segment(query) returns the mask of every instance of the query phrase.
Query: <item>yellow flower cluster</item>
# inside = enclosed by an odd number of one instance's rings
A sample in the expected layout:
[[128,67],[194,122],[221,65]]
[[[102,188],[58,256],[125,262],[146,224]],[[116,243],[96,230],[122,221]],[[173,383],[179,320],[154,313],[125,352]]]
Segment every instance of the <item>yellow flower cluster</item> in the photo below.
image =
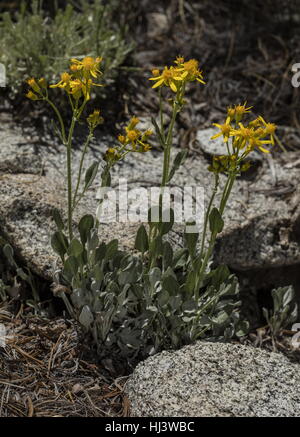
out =
[[276,125],[272,123],[268,123],[260,116],[246,124],[242,123],[243,116],[250,111],[251,107],[246,108],[246,103],[243,105],[238,105],[228,108],[227,113],[227,117],[225,123],[223,124],[214,123],[213,125],[219,128],[220,132],[210,138],[215,139],[223,135],[224,142],[227,143],[232,136],[232,145],[233,151],[242,151],[244,155],[249,153],[256,148],[265,153],[269,153],[269,150],[263,147],[268,144],[274,145],[274,136],[276,128]]
[[[75,59],[71,59],[70,72],[63,72],[61,75],[61,80],[57,83],[49,86],[52,88],[60,88],[64,90],[77,101],[82,97],[87,101],[90,99],[90,94],[92,86],[103,86],[93,82],[93,78],[97,78],[102,74],[99,68],[102,58],[85,57],[82,61]],[[39,100],[45,97],[43,90],[47,89],[47,85],[44,79],[37,80],[33,78],[27,81],[32,90],[29,91],[26,96],[32,100]]]
[[191,59],[185,62],[184,57],[178,57],[174,62],[175,66],[164,67],[163,71],[156,69],[152,70],[153,77],[149,78],[149,80],[157,82],[151,88],[155,88],[163,86],[163,85],[169,87],[173,92],[177,93],[182,87],[185,83],[195,81],[205,84],[202,73],[199,69],[199,62],[195,59]]
[[130,121],[124,130],[125,130],[124,134],[119,134],[118,139],[120,145],[113,148],[108,149],[105,155],[105,159],[111,162],[115,162],[122,158],[126,153],[133,152],[144,153],[151,150],[151,145],[147,142],[149,138],[153,133],[152,131],[148,129],[143,132],[136,128],[140,121],[137,117],[132,117]]
[[[276,125],[265,121],[261,115],[248,123],[242,123],[244,116],[250,112],[252,107],[246,107],[246,103],[227,108],[227,116],[224,124],[213,123],[220,131],[211,137],[212,140],[222,136],[225,144],[226,142],[228,155],[216,156],[213,160],[212,166],[209,167],[209,170],[217,172],[224,171],[231,171],[239,167],[239,171],[245,171],[250,167],[250,163],[242,164],[242,162],[252,150],[257,149],[264,153],[271,153],[265,146],[268,145],[274,146],[275,142],[274,136],[276,129]],[[228,143],[231,138],[231,145]]]
[[44,77],[38,80],[34,78],[28,78],[27,83],[30,87],[31,88],[26,95],[26,97],[32,100],[39,100],[43,99],[45,95],[45,91],[47,88],[47,82]]
[[97,84],[93,82],[92,78],[97,78],[102,74],[99,69],[99,65],[103,59],[100,57],[95,58],[89,57],[85,57],[82,61],[72,58],[70,67],[71,73],[65,72],[61,74],[61,80],[56,84],[49,86],[52,88],[58,87],[64,89],[69,94],[76,100],[79,100],[82,96],[86,100],[90,100],[90,94],[92,86],[102,86],[101,84]]
[[122,134],[118,136],[118,140],[122,146],[131,146],[132,151],[141,152],[146,152],[150,150],[151,146],[147,142],[149,138],[153,133],[150,129],[143,132],[136,128],[140,121],[137,117],[132,117],[129,123],[125,128],[125,135]]
[[[213,172],[220,173],[220,172],[227,173],[231,171],[236,171],[237,167],[238,157],[237,153],[232,155],[224,155],[214,156],[213,158],[212,165],[208,166],[208,170]],[[247,170],[248,170],[251,165],[249,161],[244,163],[240,166],[239,171],[243,172]]]
[[103,118],[100,114],[100,110],[96,109],[95,109],[93,113],[90,114],[87,118],[87,122],[91,130],[94,130],[98,125],[103,123],[104,119]]

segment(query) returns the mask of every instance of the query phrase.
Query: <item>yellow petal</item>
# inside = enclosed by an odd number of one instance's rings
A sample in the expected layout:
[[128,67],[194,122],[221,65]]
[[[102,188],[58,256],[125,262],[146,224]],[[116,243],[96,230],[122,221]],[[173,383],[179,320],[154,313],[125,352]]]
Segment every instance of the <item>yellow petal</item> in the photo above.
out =
[[221,136],[223,134],[220,132],[216,134],[209,139],[213,140]]
[[270,153],[270,151],[261,146],[258,146],[258,147],[262,152],[266,153]]
[[159,80],[156,84],[155,83],[152,87],[153,89],[157,87],[158,87],[164,83],[164,79]]
[[177,92],[177,88],[174,82],[172,80],[170,83],[170,88],[173,90],[171,91]]
[[161,74],[160,76],[154,77],[149,78],[148,80],[160,80],[162,78]]

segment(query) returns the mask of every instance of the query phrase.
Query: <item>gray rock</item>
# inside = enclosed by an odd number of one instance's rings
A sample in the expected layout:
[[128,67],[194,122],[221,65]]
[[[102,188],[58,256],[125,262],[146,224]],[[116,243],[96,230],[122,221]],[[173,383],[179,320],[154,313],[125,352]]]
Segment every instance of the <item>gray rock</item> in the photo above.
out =
[[131,417],[206,417],[229,416],[258,417],[279,416],[288,417],[300,415],[300,371],[299,364],[293,364],[284,356],[278,353],[272,353],[249,346],[227,343],[198,342],[171,353],[166,351],[149,358],[136,367],[125,388],[131,404]]
[[[290,152],[278,156],[270,161],[263,159],[262,165],[255,170],[251,180],[240,178],[235,185],[225,213],[225,228],[219,238],[214,257],[215,261],[224,263],[238,270],[269,268],[295,265],[300,262],[300,194],[300,173],[297,164],[297,152]],[[66,160],[64,148],[33,144],[26,138],[17,126],[6,124],[0,130],[1,159],[0,164],[0,229],[18,252],[35,272],[47,278],[51,277],[51,266],[55,258],[49,243],[54,228],[51,216],[52,207],[59,207],[66,214],[65,170]],[[146,154],[136,154],[130,155],[113,169],[112,180],[113,186],[117,186],[120,178],[127,179],[128,188],[159,186],[162,167],[162,151],[155,150]],[[195,151],[175,175],[172,184],[179,187],[196,185],[204,187],[206,205],[211,192],[213,175],[207,170],[210,159]],[[119,237],[122,247],[133,248],[135,234],[139,223],[104,223],[100,229],[103,240]],[[97,204],[96,194],[100,184],[99,176],[79,206],[74,218],[75,223],[86,213],[96,214]],[[95,160],[102,162],[103,153],[113,142],[112,138],[102,137],[94,142],[87,156],[86,168]],[[171,237],[174,243],[181,244],[182,226],[177,225]],[[74,160],[73,172],[78,171],[80,150],[76,149],[73,154]],[[180,150],[174,146],[173,157]],[[225,183],[225,176],[221,174],[221,184]],[[220,192],[217,196],[217,202],[220,198]],[[277,184],[273,185],[276,177]]]

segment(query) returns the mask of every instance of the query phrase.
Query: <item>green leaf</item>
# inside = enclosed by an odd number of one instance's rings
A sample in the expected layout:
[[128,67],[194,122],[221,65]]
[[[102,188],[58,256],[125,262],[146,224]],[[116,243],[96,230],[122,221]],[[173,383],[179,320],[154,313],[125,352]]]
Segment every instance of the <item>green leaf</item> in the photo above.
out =
[[106,248],[106,252],[105,259],[108,260],[113,259],[116,254],[118,250],[118,239],[114,239],[107,244]]
[[225,283],[229,277],[230,276],[230,272],[227,266],[225,265],[220,265],[215,269],[210,272],[207,276],[207,277],[211,279],[211,281],[212,285],[218,289],[219,288],[220,288],[223,283]]
[[[195,257],[196,253],[196,249],[199,236],[199,233],[189,233],[185,232],[184,236],[186,244],[189,254],[192,259]],[[189,225],[194,224],[195,224],[195,222],[193,223],[188,223]]]
[[225,324],[229,317],[229,316],[226,311],[222,311],[214,317],[211,318],[212,322],[218,326],[218,325],[221,326]]
[[197,310],[197,304],[195,300],[186,300],[182,305],[182,311],[187,314],[195,314]]
[[161,235],[165,235],[166,234],[172,229],[174,222],[174,211],[171,207],[170,209],[165,209],[163,212],[162,218],[169,218],[169,221],[163,221],[160,223],[159,223],[158,227]]
[[150,250],[152,257],[157,257],[162,256],[163,250],[163,241],[161,236],[159,234],[155,239],[154,238],[150,244]]
[[185,248],[177,250],[174,254],[173,263],[173,269],[181,268],[184,267],[187,261],[188,255],[186,248]]
[[101,175],[102,183],[102,187],[110,187],[111,185],[111,177],[109,169],[109,167],[106,167],[102,173]]
[[93,270],[93,274],[95,278],[96,281],[100,282],[102,281],[104,277],[104,273],[101,267],[102,266],[96,265],[95,265]]
[[74,238],[71,242],[67,252],[69,256],[70,255],[74,255],[72,256],[78,257],[80,256],[84,249],[82,245],[79,241],[78,239]]
[[22,268],[18,268],[16,271],[17,275],[22,279],[28,282],[30,279],[28,275],[26,274]]
[[56,207],[52,212],[52,216],[55,222],[58,229],[58,230],[63,231],[65,227],[59,210]]
[[64,263],[64,274],[66,274],[68,278],[68,279],[72,280],[76,275],[78,271],[79,265],[79,264],[75,256],[69,256]]
[[97,174],[99,166],[99,162],[95,161],[87,170],[85,176],[85,185],[84,190],[86,191],[92,184]]
[[196,283],[197,276],[197,272],[192,270],[188,273],[188,274],[186,278],[185,286],[185,290],[189,293],[193,293]]
[[164,270],[168,269],[167,268],[172,266],[173,258],[173,251],[172,247],[168,241],[167,241],[163,243],[163,262]]
[[171,276],[164,277],[162,281],[162,285],[164,290],[167,290],[170,294],[174,295],[178,292],[179,288],[179,285],[177,281],[174,277],[175,276],[169,275]]
[[180,167],[184,162],[187,156],[187,150],[182,150],[184,151],[180,151],[176,156],[173,162],[173,164],[170,172],[168,178],[167,182],[170,182],[173,177],[175,173]]
[[170,295],[165,287],[164,289],[159,292],[157,299],[159,306],[162,307],[168,304],[169,303]]
[[160,269],[157,267],[155,267],[151,269],[149,273],[149,280],[151,288],[154,289],[157,282],[160,282],[162,274]]
[[105,258],[106,250],[106,245],[103,241],[96,250],[95,253],[95,262],[97,263],[101,261]]
[[85,245],[85,243],[86,243],[91,230],[94,226],[94,218],[93,216],[88,214],[88,215],[83,216],[80,221],[78,226],[81,240],[82,244]]
[[93,314],[92,313],[90,309],[86,304],[82,309],[81,314],[80,312],[79,320],[80,324],[84,326],[87,329],[89,329],[94,320]]
[[237,337],[241,337],[247,335],[247,334],[249,330],[249,322],[247,321],[241,321],[237,326],[235,332],[235,333]]
[[224,222],[218,209],[214,207],[211,211],[209,216],[209,220],[210,230],[212,233],[219,233],[223,230],[224,224]]
[[62,259],[64,259],[64,256],[66,253],[69,245],[67,237],[61,231],[57,231],[52,235],[51,240],[51,245],[53,249],[61,258]]
[[98,230],[95,228],[93,229],[92,229],[88,237],[88,242],[87,247],[89,251],[95,251],[99,244]]
[[17,266],[15,261],[14,258],[14,251],[12,247],[8,244],[5,244],[2,250],[4,254],[11,266],[15,267]]
[[149,242],[147,232],[144,225],[141,225],[138,230],[137,233],[135,241],[135,249],[141,252],[141,253],[145,253],[149,248]]
[[158,125],[154,117],[151,117],[151,121],[155,129],[156,134],[162,147],[164,148],[165,146],[165,144],[161,133]]

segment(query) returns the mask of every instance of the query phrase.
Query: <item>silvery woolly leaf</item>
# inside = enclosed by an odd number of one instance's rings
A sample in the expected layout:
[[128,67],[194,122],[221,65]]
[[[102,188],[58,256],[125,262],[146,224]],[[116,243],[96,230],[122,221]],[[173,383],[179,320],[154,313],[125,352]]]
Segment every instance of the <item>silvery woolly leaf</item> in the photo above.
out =
[[97,228],[93,228],[90,232],[87,243],[89,252],[90,251],[94,251],[98,247],[99,243],[98,231]]
[[63,231],[64,229],[64,225],[60,212],[56,207],[52,212],[52,215],[57,227],[59,231]]
[[154,289],[158,281],[159,282],[160,282],[162,274],[160,269],[157,267],[155,267],[151,269],[149,273],[149,280],[151,287],[152,288]]
[[247,334],[249,330],[249,322],[247,321],[241,321],[237,326],[235,332],[235,333],[237,337],[241,337],[247,335]]
[[80,221],[78,226],[81,240],[83,245],[87,244],[86,243],[91,230],[94,226],[94,218],[92,215],[88,214],[88,215],[83,216]]
[[135,241],[135,249],[141,252],[141,253],[145,253],[149,248],[149,242],[147,233],[144,225],[142,224],[138,229]]
[[85,183],[84,190],[86,191],[92,184],[97,174],[99,166],[99,162],[96,161],[92,163],[92,164],[87,170],[85,176]]
[[66,236],[61,231],[57,231],[52,235],[51,240],[51,245],[53,249],[61,258],[63,260],[68,248],[68,240]]
[[92,313],[90,309],[86,304],[82,309],[81,314],[80,312],[79,320],[80,324],[84,326],[87,329],[89,329],[94,320],[93,314]]
[[112,259],[116,254],[118,250],[118,240],[116,239],[114,239],[107,244],[106,249],[105,259],[108,260]]
[[79,257],[83,251],[83,247],[81,243],[80,243],[78,239],[74,238],[73,239],[70,244],[67,251],[68,255],[72,255],[76,257]]
[[209,215],[209,222],[210,230],[211,232],[216,234],[221,232],[222,231],[224,226],[224,222],[218,209],[214,207],[211,211]]

